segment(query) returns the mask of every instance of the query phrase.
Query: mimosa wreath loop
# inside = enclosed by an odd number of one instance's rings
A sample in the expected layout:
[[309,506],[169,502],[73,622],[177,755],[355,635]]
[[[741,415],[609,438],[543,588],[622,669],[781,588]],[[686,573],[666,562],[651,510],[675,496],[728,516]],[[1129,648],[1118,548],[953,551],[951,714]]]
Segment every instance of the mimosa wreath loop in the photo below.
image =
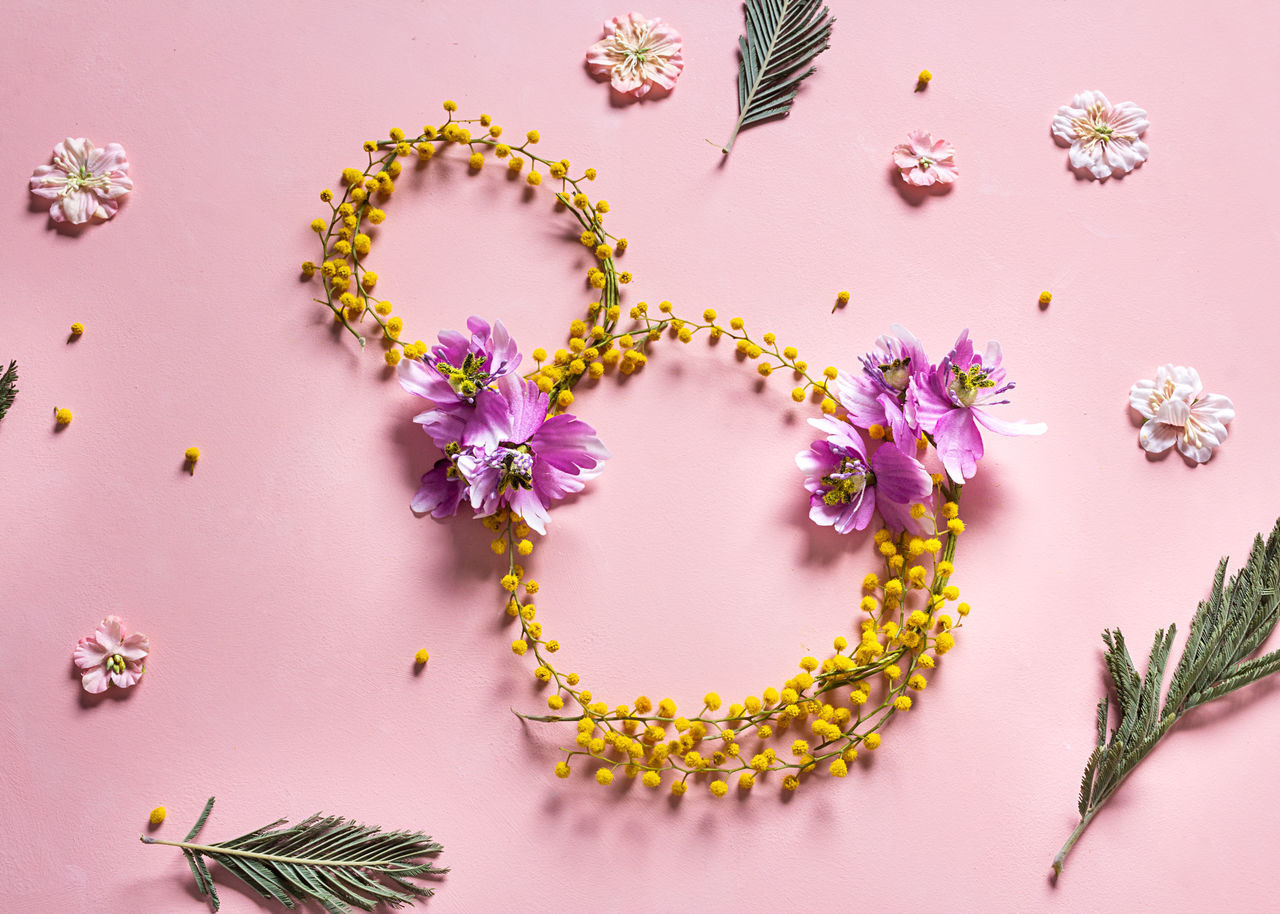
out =
[[[680,318],[667,301],[652,311],[643,301],[630,307],[624,324],[619,287],[632,279],[613,262],[627,243],[604,228],[608,204],[585,193],[595,169],[575,173],[568,159],[552,160],[535,154],[536,130],[513,146],[488,116],[458,121],[454,102],[443,103],[449,119],[410,138],[401,129],[364,144],[368,164],[342,171],[342,193],[321,192],[331,214],[312,223],[322,246],[321,262],[302,265],[305,277],[321,276],[324,306],[364,345],[363,326],[380,337],[405,389],[430,401],[415,419],[443,452],[412,501],[413,510],[443,519],[467,503],[492,532],[504,609],[520,630],[509,650],[533,663],[533,675],[550,687],[546,714],[520,715],[531,722],[573,725],[577,735],[554,770],[563,779],[583,769],[607,786],[618,773],[679,795],[696,783],[719,797],[775,777],[783,790],[795,790],[815,771],[843,778],[860,750],[877,750],[890,719],[909,710],[941,656],[951,650],[970,607],[951,583],[958,541],[966,528],[958,513],[961,491],[983,454],[981,428],[1003,435],[1039,434],[1045,426],[1008,421],[996,415],[1013,383],[1007,380],[998,343],[978,353],[965,330],[943,359],[930,363],[919,340],[897,325],[847,372],[830,366],[818,372],[770,333],[752,336],[738,317],[723,322],[711,308],[695,318]],[[786,372],[793,380],[792,400],[815,405],[816,440],[796,457],[813,521],[843,534],[875,525],[876,570],[861,580],[858,625],[834,638],[828,657],[802,657],[790,678],[733,702],[712,691],[683,712],[672,698],[641,696],[623,703],[605,702],[560,661],[562,644],[543,629],[546,614],[534,604],[540,588],[521,563],[546,529],[553,502],[584,489],[610,455],[589,424],[569,413],[578,383],[615,371],[630,375],[644,368],[649,348],[667,337],[686,344],[697,335],[733,338],[736,350],[763,377]],[[471,318],[466,332],[442,331],[437,345],[407,341],[390,303],[377,296],[378,275],[366,266],[372,243],[406,159],[422,163],[450,147],[461,147],[471,168],[482,169],[490,152],[529,184],[556,183],[556,208],[574,218],[597,261],[586,280],[600,294],[570,326],[567,344],[551,353],[532,350],[532,369],[501,323]]]

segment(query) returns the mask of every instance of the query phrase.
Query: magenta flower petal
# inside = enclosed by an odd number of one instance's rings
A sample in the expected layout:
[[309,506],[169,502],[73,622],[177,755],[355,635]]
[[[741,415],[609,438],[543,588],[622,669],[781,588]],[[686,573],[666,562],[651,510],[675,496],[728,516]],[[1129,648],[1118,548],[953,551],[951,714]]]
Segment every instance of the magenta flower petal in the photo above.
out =
[[449,472],[453,469],[452,462],[447,459],[441,459],[422,477],[421,484],[410,503],[411,509],[418,514],[429,514],[434,517],[441,518],[455,515],[463,497],[464,484],[458,475],[449,476]]
[[913,457],[906,454],[894,443],[883,443],[872,456],[871,463],[875,476],[877,504],[887,501],[906,504],[924,499],[932,492],[932,478],[922,464]]
[[948,411],[938,422],[934,431],[937,452],[945,470],[954,482],[962,483],[976,473],[977,462],[981,459],[984,453],[983,443],[971,411],[966,408]]

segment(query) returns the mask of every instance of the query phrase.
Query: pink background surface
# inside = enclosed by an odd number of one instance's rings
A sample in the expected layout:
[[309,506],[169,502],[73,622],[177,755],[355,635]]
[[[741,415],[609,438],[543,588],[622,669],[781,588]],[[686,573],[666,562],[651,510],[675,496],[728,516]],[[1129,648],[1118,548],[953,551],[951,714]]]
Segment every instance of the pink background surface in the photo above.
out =
[[[1142,655],[1156,626],[1187,621],[1222,553],[1238,558],[1280,510],[1273,479],[1280,432],[1270,368],[1280,327],[1272,305],[1280,194],[1270,172],[1280,10],[1264,2],[1209,5],[984,2],[936,8],[834,1],[835,40],[787,121],[745,132],[725,168],[713,146],[732,125],[739,7],[731,2],[650,7],[685,33],[687,71],[670,99],[619,109],[579,63],[613,5],[575,1],[549,8],[479,0],[470,3],[6,3],[0,224],[6,263],[0,358],[21,361],[21,395],[0,429],[0,689],[0,911],[201,911],[180,854],[136,841],[154,804],[171,810],[159,836],[180,839],[209,793],[220,798],[204,836],[218,841],[275,818],[325,810],[436,835],[452,868],[429,911],[635,911],[890,907],[997,911],[1234,908],[1271,903],[1280,798],[1267,786],[1280,756],[1280,705],[1266,684],[1186,720],[1097,819],[1054,887],[1047,864],[1069,831],[1101,682],[1098,632],[1118,623]],[[815,364],[849,364],[894,319],[906,323],[939,355],[962,326],[1004,343],[1020,416],[1050,424],[1044,439],[994,440],[969,492],[956,581],[976,611],[927,693],[843,783],[816,778],[786,802],[768,787],[741,801],[693,792],[683,801],[551,774],[570,729],[526,730],[508,709],[542,707],[528,663],[512,656],[481,526],[414,519],[407,502],[433,454],[409,418],[417,409],[369,353],[333,336],[294,267],[315,252],[307,224],[365,137],[439,121],[445,96],[518,132],[539,127],[542,152],[597,166],[613,229],[630,237],[628,301],[671,299],[691,314],[710,304],[796,345]],[[546,586],[538,606],[567,663],[612,704],[642,693],[691,701],[713,687],[732,700],[790,676],[795,660],[855,626],[855,583],[871,565],[867,551],[807,524],[792,454],[808,440],[781,376],[767,383],[702,344],[660,349],[642,376],[581,393],[577,407],[617,455],[587,496],[560,508],[531,566]],[[554,345],[587,300],[584,257],[543,192],[529,199],[494,167],[472,177],[455,155],[403,181],[370,261],[414,339],[480,312],[506,321],[526,349]],[[1207,467],[1145,459],[1126,406],[1128,386],[1166,360],[1191,364],[1238,408],[1230,439]],[[71,236],[54,230],[26,193],[26,176],[66,134],[126,145],[137,187],[114,221]],[[1089,87],[1149,109],[1151,161],[1124,181],[1077,181],[1048,131],[1055,108]],[[154,651],[144,683],[130,693],[86,702],[70,667],[70,648],[107,612],[150,634]],[[918,126],[955,142],[962,179],[948,196],[908,202],[889,173],[889,149]],[[269,908],[219,876],[227,914]],[[188,444],[205,453],[193,478],[180,470]],[[74,424],[55,434],[53,407],[73,408]],[[936,74],[927,93],[911,92],[920,67]],[[425,645],[433,660],[415,677],[410,657]],[[832,295],[846,287],[854,302],[831,316]],[[64,344],[73,320],[89,328],[79,343]]]

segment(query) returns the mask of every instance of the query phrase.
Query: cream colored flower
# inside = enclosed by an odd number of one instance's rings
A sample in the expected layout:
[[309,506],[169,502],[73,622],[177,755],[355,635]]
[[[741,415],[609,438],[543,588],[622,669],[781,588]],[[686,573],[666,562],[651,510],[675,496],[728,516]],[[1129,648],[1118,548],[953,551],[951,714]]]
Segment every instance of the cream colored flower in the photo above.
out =
[[1071,105],[1061,106],[1052,123],[1053,134],[1060,145],[1070,145],[1069,160],[1073,168],[1085,170],[1095,179],[1105,179],[1115,174],[1126,174],[1148,158],[1149,148],[1139,138],[1149,126],[1146,111],[1127,101],[1113,106],[1100,91],[1086,91],[1075,96]]
[[1130,390],[1130,406],[1146,419],[1140,431],[1140,444],[1149,453],[1161,453],[1175,445],[1180,453],[1197,463],[1204,463],[1211,458],[1214,450],[1224,442],[1228,434],[1226,426],[1235,416],[1233,404],[1226,396],[1204,393],[1198,373],[1192,368],[1167,364],[1157,369],[1155,379],[1138,381]]

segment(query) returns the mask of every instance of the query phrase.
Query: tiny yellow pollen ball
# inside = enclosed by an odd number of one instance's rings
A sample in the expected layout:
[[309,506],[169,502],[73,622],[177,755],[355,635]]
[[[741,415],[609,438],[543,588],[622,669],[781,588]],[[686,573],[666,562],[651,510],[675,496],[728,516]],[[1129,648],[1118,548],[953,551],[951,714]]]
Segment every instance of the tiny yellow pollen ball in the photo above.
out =
[[166,807],[162,806],[157,806],[149,812],[149,821],[152,826],[158,826],[164,821],[167,815]]
[[443,109],[449,112],[456,112],[458,107],[456,102],[452,100],[445,100],[443,103]]
[[478,171],[483,167],[485,159],[483,153],[475,152],[469,158],[468,163],[470,168]]
[[414,656],[414,662],[419,666],[424,665],[427,663],[430,657],[429,653],[425,648],[417,650]]
[[1046,290],[1041,292],[1038,297],[1039,304],[1042,308],[1048,306],[1051,302],[1053,297],[1051,292]]
[[791,396],[794,402],[800,403],[804,401],[805,397],[805,389],[801,387],[795,387],[791,393]]
[[185,449],[184,454],[185,461],[189,464],[194,464],[200,460],[200,451],[198,447],[193,446]]
[[63,426],[67,425],[72,421],[73,415],[71,410],[67,408],[58,408],[55,412],[55,417],[57,424]]
[[613,770],[606,768],[602,768],[596,771],[596,779],[599,784],[607,786],[613,781]]
[[932,73],[928,69],[924,69],[919,72],[917,79],[918,83],[922,84],[926,84],[930,82],[932,78]]
[[70,333],[73,338],[79,338],[84,332],[84,325],[80,322],[75,322],[71,324]]

